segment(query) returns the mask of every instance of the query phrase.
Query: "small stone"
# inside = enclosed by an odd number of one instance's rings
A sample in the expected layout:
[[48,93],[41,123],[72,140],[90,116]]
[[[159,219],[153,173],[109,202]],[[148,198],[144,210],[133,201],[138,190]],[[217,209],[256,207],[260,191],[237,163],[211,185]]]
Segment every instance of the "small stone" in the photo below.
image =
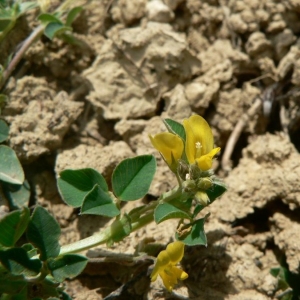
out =
[[154,0],[150,2],[148,2],[146,8],[148,17],[150,21],[160,22],[163,23],[167,23],[173,20],[174,16],[174,14],[167,5],[165,5],[162,1],[158,0]]

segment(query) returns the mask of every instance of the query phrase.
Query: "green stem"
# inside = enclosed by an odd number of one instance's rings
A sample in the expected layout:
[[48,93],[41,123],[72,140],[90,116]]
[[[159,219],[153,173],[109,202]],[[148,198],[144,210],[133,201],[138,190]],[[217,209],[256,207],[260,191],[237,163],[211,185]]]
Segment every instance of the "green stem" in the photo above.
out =
[[100,245],[106,243],[109,239],[111,235],[110,230],[111,232],[111,230],[110,226],[103,231],[97,234],[93,235],[89,237],[61,247],[60,254],[61,255],[69,253],[77,253]]
[[5,29],[1,32],[0,37],[0,43],[1,43],[11,29],[15,26],[16,22],[16,19],[13,19]]
[[[130,213],[128,214],[133,222],[131,225],[131,233],[141,228],[150,223],[154,220],[154,211],[158,204],[162,201],[167,202],[172,200],[176,198],[182,194],[182,188],[178,187],[165,193],[157,200],[150,203],[136,212],[130,215]],[[112,239],[116,232],[113,232],[112,227],[110,226],[101,232],[89,237],[67,245],[61,247],[60,256],[69,253],[77,253],[82,251],[87,250],[105,243]],[[123,218],[129,218],[127,217],[122,217],[120,220],[121,222]]]

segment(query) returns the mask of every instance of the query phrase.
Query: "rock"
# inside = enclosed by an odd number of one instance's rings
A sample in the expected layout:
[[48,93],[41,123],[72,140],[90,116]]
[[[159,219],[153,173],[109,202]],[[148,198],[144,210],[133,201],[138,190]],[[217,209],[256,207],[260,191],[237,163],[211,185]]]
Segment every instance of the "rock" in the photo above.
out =
[[243,157],[240,161],[239,166],[231,171],[230,175],[225,180],[229,190],[223,195],[221,200],[213,204],[212,208],[219,211],[218,215],[223,221],[231,222],[237,219],[245,218],[248,215],[253,213],[255,208],[262,208],[276,199],[278,199],[289,206],[291,210],[300,207],[300,196],[298,190],[298,179],[300,175],[300,155],[288,139],[279,135],[266,134],[266,135],[257,137],[243,152]]
[[293,273],[298,273],[300,264],[300,240],[297,238],[300,230],[300,226],[298,222],[292,220],[283,214],[278,212],[279,213],[275,213],[271,220],[272,223],[271,230],[273,234],[275,243],[279,248],[279,249],[285,253],[289,270]]
[[174,13],[171,11],[169,7],[160,0],[153,0],[149,2],[148,2],[146,7],[147,9],[147,15],[149,20],[152,21],[156,22],[167,23],[171,21],[174,17]]
[[56,94],[45,79],[41,78],[25,77],[17,81],[17,85],[10,95],[10,102],[5,108],[3,112],[5,119],[10,125],[10,135],[9,144],[15,151],[20,160],[28,163],[36,159],[41,155],[46,154],[58,149],[61,145],[64,136],[67,132],[71,125],[81,113],[83,108],[83,103],[71,101],[67,93],[63,92]]
[[126,25],[130,25],[140,19],[145,15],[146,10],[146,6],[147,0],[119,0],[121,1],[114,2],[114,4],[111,10],[112,17],[115,22],[120,22]]
[[151,117],[155,113],[157,106],[158,96],[174,87],[179,83],[185,81],[190,78],[200,70],[200,61],[190,53],[184,35],[175,33],[170,26],[171,25],[149,22],[146,28],[133,28],[111,31],[111,40],[106,40],[103,44],[93,65],[82,74],[91,83],[91,89],[87,98],[97,110],[99,114],[103,115],[105,119],[123,119],[130,118],[134,119],[142,117]]

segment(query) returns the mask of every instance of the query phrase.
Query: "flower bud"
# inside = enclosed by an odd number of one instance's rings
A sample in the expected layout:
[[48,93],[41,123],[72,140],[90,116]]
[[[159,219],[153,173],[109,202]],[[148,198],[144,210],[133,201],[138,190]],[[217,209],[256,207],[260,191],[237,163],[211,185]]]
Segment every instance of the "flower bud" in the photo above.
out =
[[197,187],[202,190],[206,190],[210,188],[213,184],[211,178],[207,177],[203,178],[200,178],[197,184]]
[[182,185],[183,188],[185,192],[191,192],[197,188],[196,182],[193,180],[187,180],[183,182]]
[[205,193],[207,192],[202,191],[198,191],[195,195],[195,199],[203,206],[207,206],[209,204],[210,200],[207,194]]

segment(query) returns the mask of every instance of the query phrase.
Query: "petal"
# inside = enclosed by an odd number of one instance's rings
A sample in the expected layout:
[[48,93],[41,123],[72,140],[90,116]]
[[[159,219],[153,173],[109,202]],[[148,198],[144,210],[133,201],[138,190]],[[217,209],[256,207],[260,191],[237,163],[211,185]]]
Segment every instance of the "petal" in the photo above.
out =
[[159,274],[163,281],[163,283],[166,288],[169,292],[171,292],[175,284],[177,284],[177,276],[176,278],[175,274],[171,274],[170,272],[163,272]]
[[202,155],[204,155],[208,153],[213,149],[214,141],[212,131],[209,125],[206,121],[205,119],[198,115],[192,115],[188,120],[192,129],[193,129],[193,133],[195,137],[195,140],[200,142],[202,146],[201,151],[202,149]]
[[197,164],[199,168],[203,171],[206,171],[212,168],[212,160],[215,155],[219,152],[221,148],[219,147],[212,149],[208,154],[204,155],[199,158],[196,159]]
[[167,164],[168,164],[172,171],[176,171],[177,166],[177,162],[181,157],[184,149],[184,145],[182,139],[178,136],[174,134],[167,132],[163,132],[165,133],[160,133],[156,135],[153,137],[149,135],[152,145],[161,153]]
[[194,137],[193,131],[187,118],[183,121],[183,125],[185,130],[186,135],[185,150],[186,156],[189,163],[189,164],[193,164],[195,162],[196,152],[196,146],[195,148],[196,141]]
[[180,280],[184,280],[188,278],[188,274],[181,269],[174,266],[173,268],[172,266],[172,272],[176,277],[176,278]]
[[173,265],[177,264],[182,258],[184,254],[184,243],[180,241],[176,241],[174,242],[169,244],[166,249],[165,251],[168,253],[170,260]]
[[169,255],[166,250],[162,250],[157,257],[156,263],[154,268],[150,276],[151,277],[151,281],[155,281],[156,280],[159,273],[163,272],[165,268],[169,265],[170,261],[170,259]]

